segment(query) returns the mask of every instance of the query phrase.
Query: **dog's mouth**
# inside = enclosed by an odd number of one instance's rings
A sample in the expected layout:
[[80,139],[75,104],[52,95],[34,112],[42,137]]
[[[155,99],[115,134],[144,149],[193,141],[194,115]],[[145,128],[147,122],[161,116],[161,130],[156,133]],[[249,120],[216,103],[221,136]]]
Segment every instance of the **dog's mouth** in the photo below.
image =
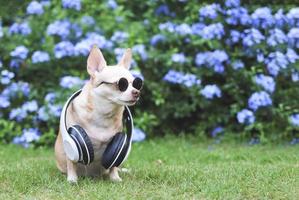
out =
[[121,102],[121,104],[126,105],[133,105],[137,103],[135,102],[137,102],[139,98],[131,100],[123,100],[119,99],[119,102]]
[[126,104],[127,104],[131,105],[136,103],[138,101],[136,100],[132,100],[128,101],[122,101]]
[[137,104],[135,103],[139,100],[139,96],[138,98],[134,98],[129,100],[125,99],[122,99],[118,98],[116,102],[117,102],[122,105],[127,105],[131,106],[135,104]]

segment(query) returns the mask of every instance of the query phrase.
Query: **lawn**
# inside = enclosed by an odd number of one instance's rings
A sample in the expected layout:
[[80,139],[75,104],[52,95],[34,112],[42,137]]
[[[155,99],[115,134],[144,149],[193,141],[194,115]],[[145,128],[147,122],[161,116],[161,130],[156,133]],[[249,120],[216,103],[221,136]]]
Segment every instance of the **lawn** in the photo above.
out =
[[54,163],[53,149],[25,149],[11,145],[0,146],[0,199],[298,199],[299,195],[299,146],[277,145],[261,145],[252,147],[244,144],[226,143],[216,145],[209,142],[201,142],[197,139],[167,137],[167,138],[156,139],[134,144],[132,152],[125,166],[131,171],[120,174],[124,181],[120,183],[113,183],[109,181],[100,179],[81,178],[77,185],[71,185],[66,181],[66,177],[58,172]]

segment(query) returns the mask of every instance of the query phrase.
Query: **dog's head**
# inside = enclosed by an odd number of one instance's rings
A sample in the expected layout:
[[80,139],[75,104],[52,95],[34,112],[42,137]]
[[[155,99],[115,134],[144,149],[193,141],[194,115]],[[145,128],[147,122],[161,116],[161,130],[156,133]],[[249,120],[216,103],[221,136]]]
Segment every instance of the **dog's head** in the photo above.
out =
[[141,89],[140,84],[142,84],[139,78],[135,79],[128,69],[129,69],[132,57],[132,53],[130,49],[127,49],[118,64],[113,66],[107,66],[106,62],[99,48],[94,46],[91,51],[87,60],[87,70],[90,76],[90,80],[92,87],[93,93],[114,103],[120,105],[134,105],[138,101]]

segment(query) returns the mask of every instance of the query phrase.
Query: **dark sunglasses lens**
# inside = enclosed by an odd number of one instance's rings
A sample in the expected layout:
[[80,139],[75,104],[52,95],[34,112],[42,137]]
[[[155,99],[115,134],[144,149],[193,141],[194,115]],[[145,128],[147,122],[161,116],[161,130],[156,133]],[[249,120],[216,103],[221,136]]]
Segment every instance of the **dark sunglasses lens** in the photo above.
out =
[[132,84],[135,89],[140,90],[142,88],[143,84],[143,83],[142,79],[137,77],[137,78],[134,79],[133,84]]
[[127,79],[123,78],[121,78],[120,80],[119,78],[118,85],[119,90],[123,92],[124,90],[125,92],[128,87],[128,83]]

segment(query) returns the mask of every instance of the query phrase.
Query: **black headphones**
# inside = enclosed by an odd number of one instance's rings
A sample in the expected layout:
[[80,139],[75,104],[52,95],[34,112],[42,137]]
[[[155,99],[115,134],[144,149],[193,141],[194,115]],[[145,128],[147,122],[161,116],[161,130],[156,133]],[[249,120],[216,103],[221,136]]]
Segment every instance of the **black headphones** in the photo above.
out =
[[[78,125],[73,125],[67,129],[66,121],[66,117],[67,109],[71,102],[81,93],[81,88],[71,96],[65,104],[61,113],[60,120],[60,129],[62,134],[64,149],[67,156],[70,160],[74,162],[78,162],[86,165],[90,164],[94,159],[94,151],[91,140],[84,129]],[[127,134],[120,132],[116,133],[115,135],[108,144],[102,156],[102,160],[101,161],[104,168],[109,169],[112,167],[116,167],[121,165],[127,158],[131,148],[132,138],[133,123],[133,119],[129,109],[126,105],[123,115],[123,124],[125,124]]]

